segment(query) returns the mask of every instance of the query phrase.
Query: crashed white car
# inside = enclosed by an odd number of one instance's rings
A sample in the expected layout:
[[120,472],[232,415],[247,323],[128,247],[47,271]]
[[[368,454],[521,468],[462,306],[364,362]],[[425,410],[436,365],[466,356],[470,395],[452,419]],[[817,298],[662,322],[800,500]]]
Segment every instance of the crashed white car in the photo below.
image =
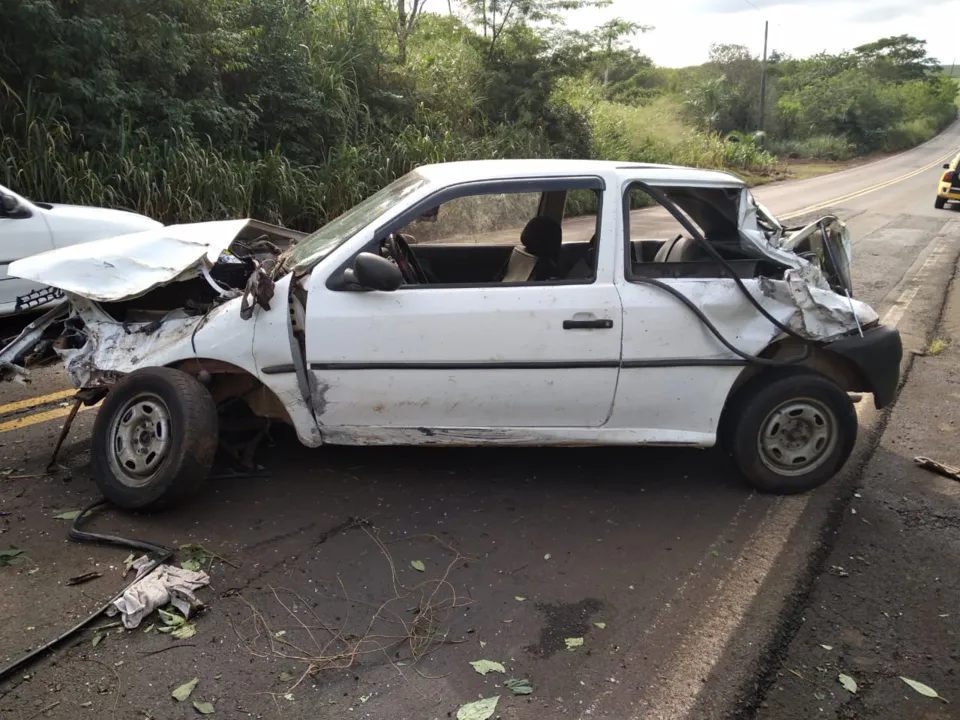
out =
[[241,400],[255,416],[291,424],[304,445],[676,445],[706,448],[720,439],[747,480],[763,491],[795,494],[823,484],[845,464],[857,437],[857,418],[850,392],[872,393],[877,408],[894,400],[903,348],[897,330],[881,326],[873,309],[852,297],[849,237],[841,221],[829,216],[801,229],[786,229],[757,203],[741,181],[724,173],[665,166],[589,161],[527,161],[457,162],[426,166],[409,173],[309,236],[284,238],[249,220],[175,226],[43,254],[13,264],[11,274],[63,289],[67,300],[0,354],[9,372],[42,333],[59,332],[55,347],[88,403],[105,396],[94,427],[92,455],[97,481],[105,497],[128,509],[153,509],[181,501],[199,488],[211,469],[218,442],[218,409]]
[[161,223],[139,214],[107,208],[31,202],[0,184],[0,315],[8,315],[42,308],[61,295],[54,289],[8,274],[9,265],[19,259],[54,249],[161,227]]

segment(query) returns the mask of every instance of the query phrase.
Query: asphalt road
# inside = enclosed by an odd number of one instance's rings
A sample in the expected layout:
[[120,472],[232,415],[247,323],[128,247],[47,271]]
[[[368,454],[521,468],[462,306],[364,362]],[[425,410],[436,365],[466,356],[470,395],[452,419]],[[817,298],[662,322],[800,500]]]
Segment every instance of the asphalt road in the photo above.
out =
[[[170,544],[198,543],[233,563],[214,561],[196,636],[180,642],[154,632],[113,632],[93,648],[91,632],[0,686],[0,720],[39,717],[187,718],[197,714],[190,704],[173,701],[169,691],[196,676],[200,682],[191,699],[212,701],[216,717],[355,718],[447,718],[472,699],[501,695],[497,715],[506,718],[708,718],[745,714],[787,629],[783,623],[819,549],[832,512],[860,475],[884,418],[866,402],[859,406],[864,429],[854,458],[844,475],[810,496],[782,499],[752,494],[716,452],[618,449],[302,449],[290,433],[280,432],[260,456],[265,475],[216,479],[191,506],[145,518],[107,511],[90,523],[94,530]],[[68,543],[67,522],[53,517],[96,498],[84,451],[95,409],[81,413],[62,460],[66,470],[49,477],[43,474],[64,408],[64,375],[50,368],[26,388],[6,384],[0,398],[0,548],[23,548],[18,564],[0,570],[0,665],[64,631],[123,587],[123,550]],[[856,292],[901,329],[909,349],[925,348],[960,250],[960,214],[933,210],[935,184],[945,157],[960,146],[960,125],[926,145],[896,157],[826,177],[759,188],[755,194],[776,213],[799,221],[830,211],[846,220],[853,235]],[[506,674],[479,675],[468,663],[482,658],[504,664]],[[533,694],[515,697],[501,684],[508,678],[529,678]],[[68,586],[65,580],[93,570],[104,576],[84,585]],[[583,638],[582,646],[567,650],[568,638]]]

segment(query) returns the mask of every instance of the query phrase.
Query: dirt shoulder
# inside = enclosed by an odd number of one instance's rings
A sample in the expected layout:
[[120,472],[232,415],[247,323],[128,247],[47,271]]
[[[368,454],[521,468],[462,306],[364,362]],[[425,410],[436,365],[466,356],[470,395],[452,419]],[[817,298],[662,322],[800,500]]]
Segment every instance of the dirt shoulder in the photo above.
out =
[[[960,483],[917,467],[913,458],[923,455],[952,466],[960,466],[960,285],[955,276],[937,335],[941,338],[924,357],[918,357],[877,448],[847,508],[821,575],[814,582],[798,633],[784,650],[775,681],[754,717],[758,720],[807,720],[812,717],[925,719],[960,717],[960,565]],[[951,704],[917,694],[900,677],[919,681],[934,689]],[[844,689],[839,679],[841,672],[856,681],[856,693]]]

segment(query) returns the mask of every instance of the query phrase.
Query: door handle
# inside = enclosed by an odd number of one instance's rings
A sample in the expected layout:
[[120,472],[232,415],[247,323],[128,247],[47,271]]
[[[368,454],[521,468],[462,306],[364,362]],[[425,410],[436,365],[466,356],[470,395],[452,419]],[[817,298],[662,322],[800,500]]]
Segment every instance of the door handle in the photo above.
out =
[[565,320],[563,323],[563,330],[586,329],[613,329],[613,320],[609,319],[590,319],[588,320]]

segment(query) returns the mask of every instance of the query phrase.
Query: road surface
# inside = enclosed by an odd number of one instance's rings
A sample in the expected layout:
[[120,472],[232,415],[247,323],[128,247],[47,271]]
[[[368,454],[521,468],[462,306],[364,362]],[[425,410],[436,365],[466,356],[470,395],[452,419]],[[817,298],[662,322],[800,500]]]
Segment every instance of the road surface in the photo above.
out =
[[[770,656],[786,637],[795,592],[802,589],[832,513],[864,467],[883,416],[864,403],[858,406],[864,428],[856,453],[843,476],[807,497],[776,498],[752,494],[715,451],[611,449],[303,449],[291,434],[280,431],[261,455],[264,476],[218,479],[191,505],[159,516],[137,517],[106,511],[91,523],[95,530],[177,546],[197,542],[234,565],[214,560],[196,635],[181,642],[155,632],[112,632],[94,647],[89,633],[0,686],[0,720],[39,717],[187,718],[196,715],[189,702],[174,702],[169,691],[195,677],[201,680],[190,700],[211,701],[218,717],[353,718],[448,718],[469,701],[499,695],[498,717],[521,719],[556,717],[636,720],[722,717],[748,713]],[[96,498],[84,451],[95,409],[81,413],[62,460],[68,471],[42,475],[65,408],[64,374],[48,368],[28,388],[4,385],[0,411],[0,548],[22,548],[19,562],[0,571],[0,665],[60,633],[122,588],[123,550],[68,543],[67,522],[53,517]],[[932,208],[941,163],[960,146],[960,124],[911,152],[830,176],[762,187],[755,195],[774,212],[798,222],[830,211],[846,220],[853,236],[856,293],[902,330],[908,350],[925,347],[960,249],[960,214]],[[529,678],[534,693],[515,697],[502,685],[509,678]],[[500,662],[507,672],[480,675],[468,663],[483,659]],[[86,584],[68,587],[65,580],[93,570],[104,576]],[[568,651],[567,639],[584,640]]]

